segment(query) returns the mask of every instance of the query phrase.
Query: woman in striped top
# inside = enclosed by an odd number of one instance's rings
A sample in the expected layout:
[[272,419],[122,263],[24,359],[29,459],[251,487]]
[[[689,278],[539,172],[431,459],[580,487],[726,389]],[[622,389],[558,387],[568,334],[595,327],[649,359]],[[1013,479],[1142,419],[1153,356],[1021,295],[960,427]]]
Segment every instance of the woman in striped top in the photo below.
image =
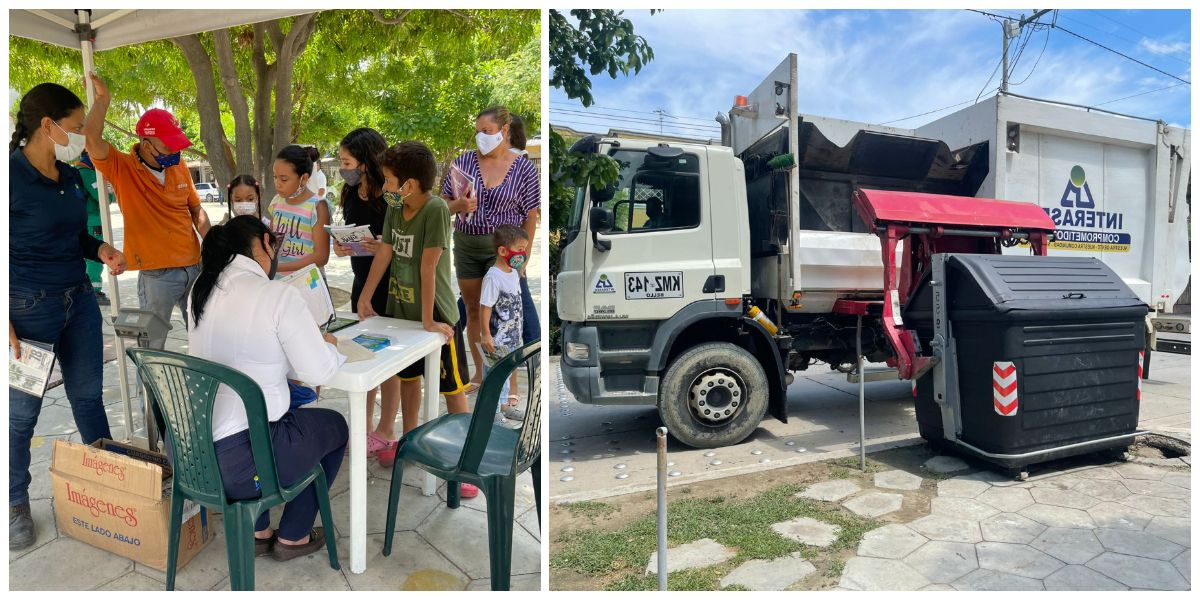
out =
[[510,139],[512,116],[506,108],[498,106],[486,109],[478,115],[476,122],[476,139],[478,150],[464,153],[452,165],[474,180],[474,185],[464,189],[456,189],[453,167],[445,176],[441,191],[455,217],[453,240],[454,267],[466,308],[468,343],[476,370],[467,393],[475,391],[482,377],[479,365],[483,364],[478,348],[481,339],[480,320],[480,296],[483,277],[493,264],[496,257],[491,235],[499,225],[514,225],[525,229],[532,247],[540,210],[540,187],[537,169],[526,157],[510,151],[512,147]]
[[287,274],[315,264],[322,269],[328,262],[330,250],[329,234],[324,228],[330,221],[328,204],[319,200],[306,186],[313,169],[313,163],[307,151],[298,145],[290,145],[281,150],[273,166],[275,188],[277,193],[269,208],[271,229],[282,237],[283,243],[279,253],[278,270],[279,274]]

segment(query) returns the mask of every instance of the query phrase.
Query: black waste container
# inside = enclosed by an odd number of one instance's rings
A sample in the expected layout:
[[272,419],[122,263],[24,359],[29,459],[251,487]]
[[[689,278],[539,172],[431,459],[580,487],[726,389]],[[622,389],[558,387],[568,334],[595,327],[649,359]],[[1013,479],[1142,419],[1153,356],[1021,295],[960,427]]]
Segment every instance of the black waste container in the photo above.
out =
[[[956,347],[961,435],[948,438],[943,431],[943,407],[934,400],[933,369],[921,377],[916,386],[916,411],[921,435],[928,440],[948,445],[1011,469],[1052,459],[1130,445],[1137,430],[1140,396],[1140,357],[1145,345],[1147,307],[1104,262],[1090,257],[944,254],[945,261],[948,317]],[[922,354],[929,355],[934,331],[933,290],[927,275],[902,313],[907,327],[917,330]]]

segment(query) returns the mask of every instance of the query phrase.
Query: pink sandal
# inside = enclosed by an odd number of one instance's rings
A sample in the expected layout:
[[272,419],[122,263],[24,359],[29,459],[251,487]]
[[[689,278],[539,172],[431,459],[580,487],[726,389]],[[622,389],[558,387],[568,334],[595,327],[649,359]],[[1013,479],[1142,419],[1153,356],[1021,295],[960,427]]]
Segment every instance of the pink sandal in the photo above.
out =
[[367,432],[367,457],[370,458],[377,456],[382,451],[386,449],[394,443],[374,432]]

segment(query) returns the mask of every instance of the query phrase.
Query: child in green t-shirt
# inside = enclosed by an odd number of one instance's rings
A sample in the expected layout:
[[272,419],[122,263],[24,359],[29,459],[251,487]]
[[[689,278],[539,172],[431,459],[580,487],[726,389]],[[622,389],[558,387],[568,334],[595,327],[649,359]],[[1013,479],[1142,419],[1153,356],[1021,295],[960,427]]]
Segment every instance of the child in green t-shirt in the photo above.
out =
[[[380,161],[384,176],[384,198],[388,205],[383,231],[383,244],[374,259],[357,307],[358,315],[363,319],[377,315],[371,304],[377,285],[388,285],[387,317],[421,322],[427,331],[442,333],[446,340],[441,356],[441,376],[439,386],[450,413],[468,413],[466,359],[462,329],[459,322],[456,299],[451,286],[451,259],[448,245],[451,238],[450,214],[446,201],[430,194],[436,179],[437,166],[432,152],[422,143],[409,141],[397,144],[381,154]],[[422,361],[418,361],[399,373],[402,382],[401,399],[403,430],[406,434],[417,426],[421,400]],[[379,461],[386,466],[395,459],[395,446],[379,453]],[[463,484],[462,497],[474,497],[478,492],[474,485]],[[389,281],[381,281],[391,265]]]

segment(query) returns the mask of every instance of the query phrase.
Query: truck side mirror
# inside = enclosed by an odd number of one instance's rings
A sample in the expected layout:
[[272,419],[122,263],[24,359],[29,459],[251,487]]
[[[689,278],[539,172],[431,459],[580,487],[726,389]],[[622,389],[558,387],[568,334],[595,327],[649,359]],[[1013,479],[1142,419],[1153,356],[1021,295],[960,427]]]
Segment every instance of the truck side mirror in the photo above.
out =
[[611,241],[598,239],[598,234],[606,234],[612,231],[615,221],[615,216],[614,212],[611,208],[604,206],[594,206],[590,209],[589,218],[589,226],[592,233],[593,244],[596,249],[602,252],[607,252],[611,247]]

